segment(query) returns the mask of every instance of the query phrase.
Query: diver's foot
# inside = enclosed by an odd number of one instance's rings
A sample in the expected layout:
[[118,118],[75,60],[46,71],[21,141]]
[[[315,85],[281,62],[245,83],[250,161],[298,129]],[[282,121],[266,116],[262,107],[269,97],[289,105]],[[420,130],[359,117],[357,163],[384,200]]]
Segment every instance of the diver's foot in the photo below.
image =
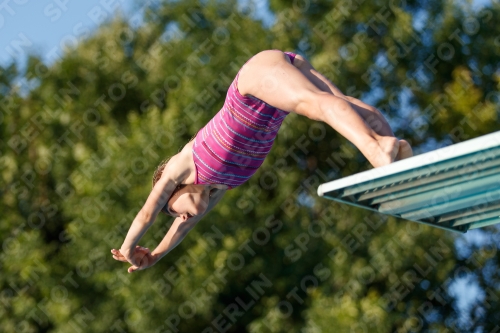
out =
[[395,161],[399,151],[399,142],[400,142],[397,138],[388,136],[382,136],[373,141],[367,148],[367,158],[374,168],[382,166],[389,164]]
[[405,159],[413,156],[413,152],[410,144],[405,140],[399,140],[399,149],[398,153],[396,157],[396,161],[399,160]]

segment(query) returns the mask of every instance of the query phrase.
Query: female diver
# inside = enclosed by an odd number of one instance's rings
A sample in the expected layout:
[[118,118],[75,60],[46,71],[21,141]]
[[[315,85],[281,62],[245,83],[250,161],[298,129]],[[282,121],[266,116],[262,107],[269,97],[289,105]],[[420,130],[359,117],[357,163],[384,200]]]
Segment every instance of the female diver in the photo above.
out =
[[[346,96],[332,83],[314,69],[303,56],[277,50],[267,50],[254,55],[239,70],[227,93],[223,108],[197,134],[181,151],[159,166],[153,177],[153,188],[144,205],[135,218],[120,249],[111,250],[114,259],[131,263],[128,272],[144,269],[153,265],[180,243],[185,236],[221,199],[225,192],[242,184],[250,178],[261,165],[272,146],[282,121],[291,112],[319,121],[325,122],[355,145],[375,168],[413,155],[409,142],[395,138],[390,126],[379,111],[355,98]],[[160,210],[176,218],[171,227],[156,249],[151,252],[145,248],[136,245],[155,220]]]

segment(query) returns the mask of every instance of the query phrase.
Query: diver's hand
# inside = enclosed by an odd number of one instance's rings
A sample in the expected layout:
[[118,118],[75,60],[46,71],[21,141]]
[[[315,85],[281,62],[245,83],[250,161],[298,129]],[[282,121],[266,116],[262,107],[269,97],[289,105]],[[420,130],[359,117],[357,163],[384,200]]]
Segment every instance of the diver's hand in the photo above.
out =
[[132,266],[128,270],[129,274],[130,273],[137,270],[141,270],[153,266],[159,259],[159,257],[152,255],[149,249],[140,246],[136,246],[133,254],[124,255],[124,251],[113,249],[111,251],[115,260],[125,262],[129,262]]
[[[111,250],[111,251],[113,255],[114,259],[121,261],[128,262],[133,265],[135,265],[141,260],[144,255],[146,248],[140,246],[136,246],[134,250],[130,249],[122,248],[118,250],[114,249]],[[115,254],[116,256],[118,258],[115,258]]]
[[[131,262],[129,261],[133,259],[132,258],[128,259],[130,256],[131,255],[124,255],[129,253],[121,248],[120,250],[112,249],[111,252],[115,260],[125,262]],[[142,249],[146,249],[139,246],[136,246],[137,251],[139,251]]]
[[148,248],[148,250],[147,251],[140,261],[138,265],[132,265],[132,266],[128,268],[128,272],[131,273],[137,270],[143,270],[152,266],[160,259],[159,257],[152,254],[151,253]]

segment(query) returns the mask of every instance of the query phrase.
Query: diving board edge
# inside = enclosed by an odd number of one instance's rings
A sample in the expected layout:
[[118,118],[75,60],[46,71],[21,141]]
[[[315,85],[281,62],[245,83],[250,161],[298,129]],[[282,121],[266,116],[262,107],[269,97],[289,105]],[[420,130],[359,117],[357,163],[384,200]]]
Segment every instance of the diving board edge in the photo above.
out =
[[441,224],[424,221],[404,218],[400,216],[392,214],[383,213],[371,207],[358,204],[354,202],[341,199],[333,196],[325,195],[325,198],[335,201],[339,203],[346,204],[356,207],[369,210],[377,213],[391,216],[401,220],[406,220],[414,222],[421,224],[438,228],[444,230],[451,231],[462,234],[466,233],[470,229],[467,225],[456,227],[449,227],[445,225]]
[[318,188],[317,192],[318,196],[323,196],[327,193],[350,186],[377,179],[418,168],[466,155],[479,152],[483,150],[500,146],[500,131],[482,136],[425,153],[418,155],[399,161],[390,164],[382,167],[376,168],[322,184]]

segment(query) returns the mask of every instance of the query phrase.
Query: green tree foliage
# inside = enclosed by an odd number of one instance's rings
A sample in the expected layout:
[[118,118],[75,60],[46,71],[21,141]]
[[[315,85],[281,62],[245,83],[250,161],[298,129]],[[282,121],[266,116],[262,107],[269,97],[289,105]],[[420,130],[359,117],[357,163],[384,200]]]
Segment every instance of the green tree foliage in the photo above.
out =
[[[288,116],[265,163],[250,181],[237,189],[228,191],[221,203],[187,237],[184,242],[151,269],[128,275],[125,266],[112,260],[109,249],[120,247],[129,225],[149,194],[152,171],[163,159],[176,153],[221,107],[227,89],[241,65],[259,50],[274,48],[299,52],[307,57],[315,67],[349,95],[365,98],[382,109],[398,133],[422,150],[467,139],[498,130],[500,29],[493,18],[500,16],[499,3],[477,11],[468,5],[436,1],[378,2],[356,1],[269,1],[276,20],[270,27],[254,17],[251,6],[232,1],[188,1],[155,1],[144,8],[144,23],[136,29],[119,17],[107,23],[48,68],[33,54],[21,74],[14,65],[0,70],[1,119],[0,126],[2,192],[0,233],[2,244],[0,286],[0,325],[2,332],[364,332],[473,331],[480,328],[489,333],[499,329],[497,228],[474,232],[483,239],[475,243],[443,231],[318,199],[315,190],[320,183],[367,169],[367,163],[352,145],[325,125],[294,115]],[[470,308],[460,308],[453,284],[463,279],[478,287],[479,296]],[[154,249],[173,220],[161,215],[140,244]],[[23,92],[15,83],[20,75],[34,88]]]

